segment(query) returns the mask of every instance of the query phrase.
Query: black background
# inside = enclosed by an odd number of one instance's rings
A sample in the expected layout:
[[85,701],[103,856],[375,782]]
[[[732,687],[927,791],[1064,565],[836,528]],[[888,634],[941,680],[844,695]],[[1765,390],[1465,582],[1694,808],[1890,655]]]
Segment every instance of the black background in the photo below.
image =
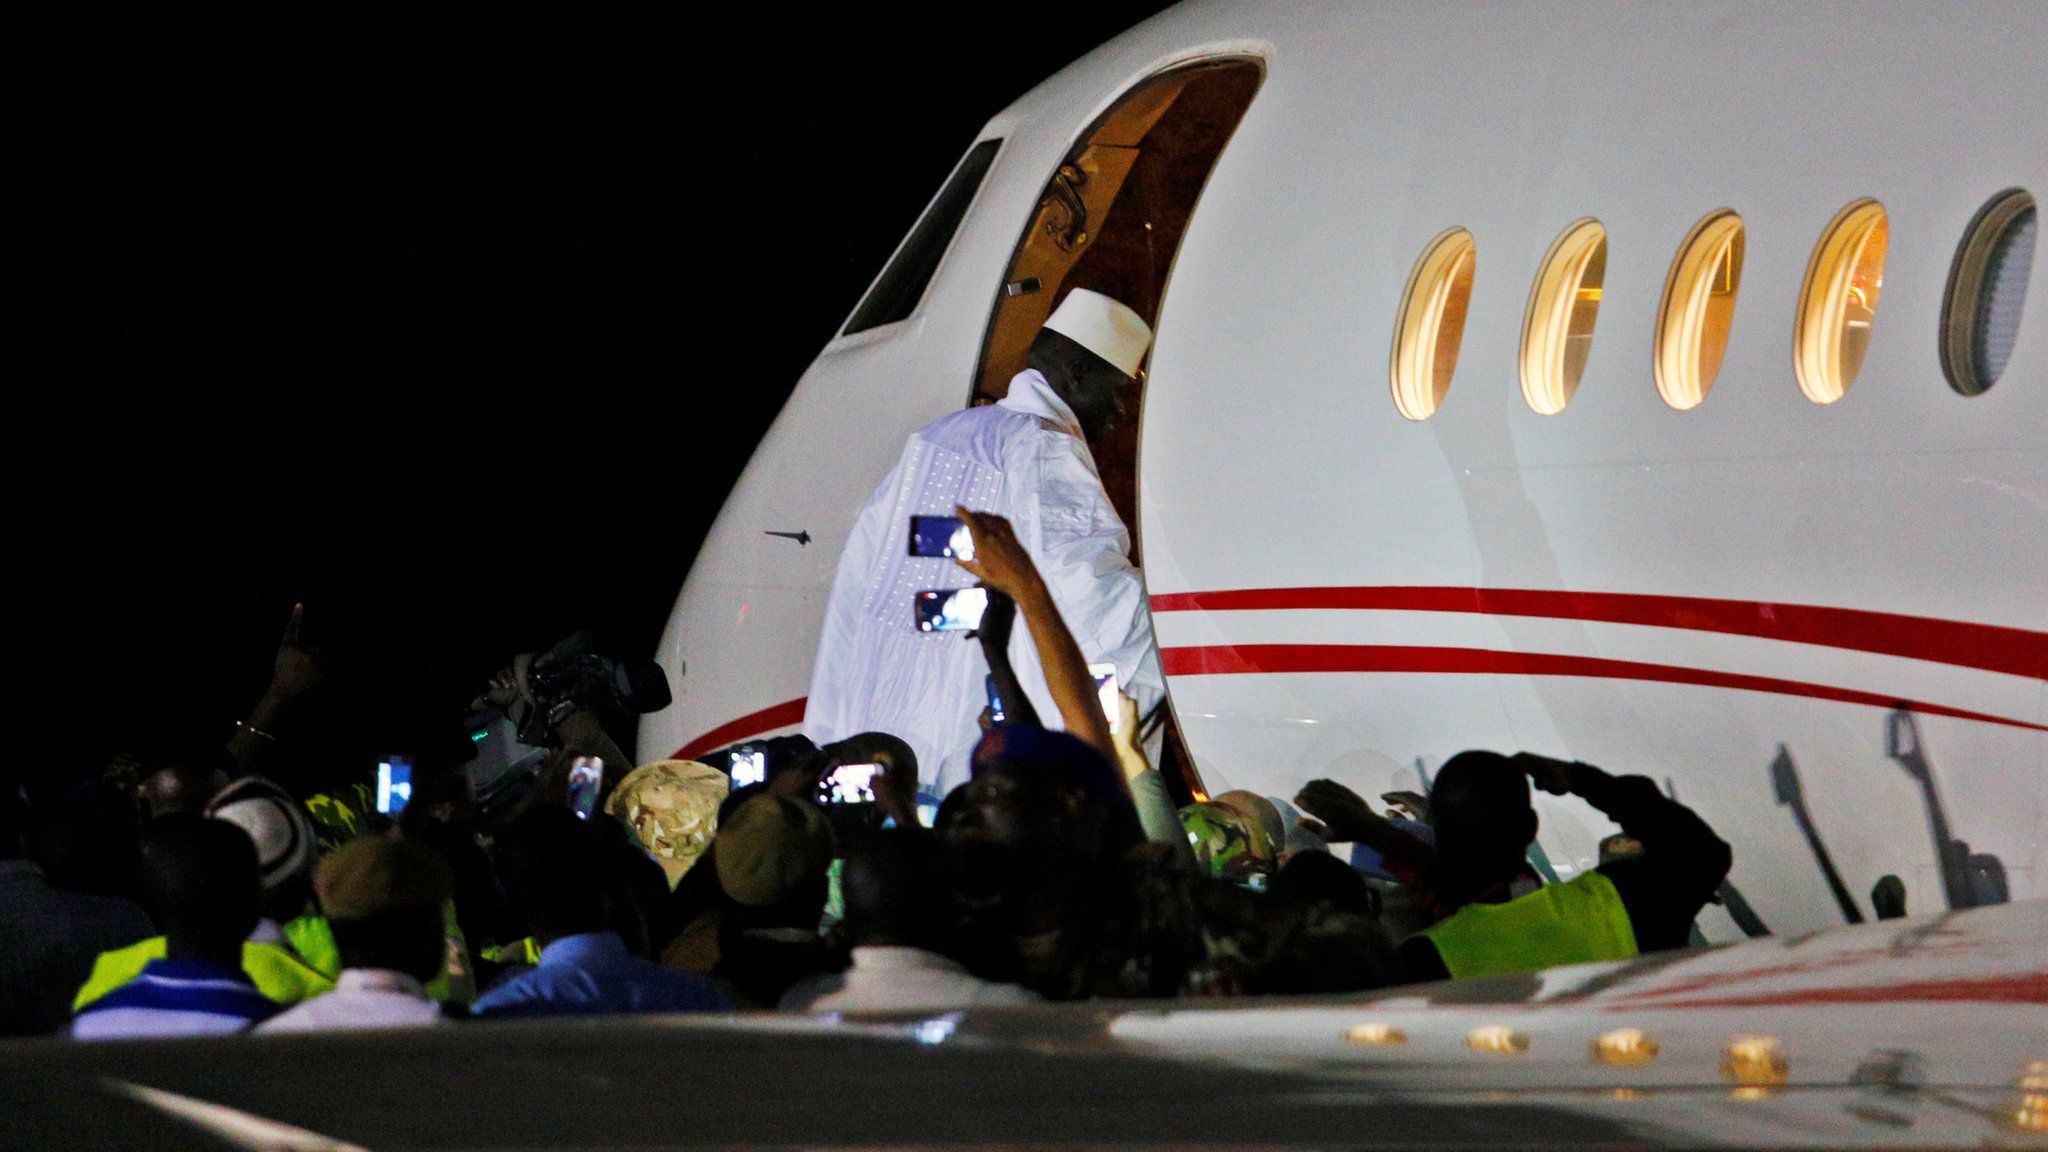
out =
[[587,625],[620,653],[650,654],[705,529],[788,389],[846,314],[984,122],[1044,77],[1162,7],[1159,2],[809,10],[767,4],[710,16],[685,8],[612,16],[585,5],[522,15],[479,4],[371,18],[349,7],[236,16],[94,11],[34,36],[15,87],[17,223],[13,459],[17,536],[16,716],[74,771],[94,771],[107,754],[215,747],[264,686],[277,635],[295,600],[334,666],[322,703],[300,722],[337,770],[453,710],[505,658]]

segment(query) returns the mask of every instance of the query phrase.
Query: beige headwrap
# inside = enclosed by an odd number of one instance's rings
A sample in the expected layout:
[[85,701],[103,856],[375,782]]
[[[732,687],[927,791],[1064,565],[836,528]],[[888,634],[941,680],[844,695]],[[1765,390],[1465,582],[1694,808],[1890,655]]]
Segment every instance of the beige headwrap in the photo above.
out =
[[641,765],[619,782],[609,799],[607,811],[630,827],[642,845],[664,870],[672,889],[709,846],[717,829],[717,811],[730,790],[727,776],[713,767],[694,761],[664,760]]

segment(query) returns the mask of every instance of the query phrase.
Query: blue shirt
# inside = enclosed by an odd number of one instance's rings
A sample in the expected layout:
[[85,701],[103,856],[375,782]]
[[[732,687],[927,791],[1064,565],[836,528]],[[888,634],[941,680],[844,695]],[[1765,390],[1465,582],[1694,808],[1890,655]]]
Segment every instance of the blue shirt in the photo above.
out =
[[632,955],[616,932],[607,931],[562,937],[541,949],[538,965],[481,995],[471,1007],[474,1015],[486,1017],[554,1016],[721,1011],[732,1009],[732,1002],[715,984],[703,977],[662,967]]
[[151,961],[135,979],[87,1005],[72,1021],[72,1036],[78,1039],[108,1039],[202,1035],[241,1032],[277,1013],[282,1007],[261,994],[242,969],[197,959],[164,958]]

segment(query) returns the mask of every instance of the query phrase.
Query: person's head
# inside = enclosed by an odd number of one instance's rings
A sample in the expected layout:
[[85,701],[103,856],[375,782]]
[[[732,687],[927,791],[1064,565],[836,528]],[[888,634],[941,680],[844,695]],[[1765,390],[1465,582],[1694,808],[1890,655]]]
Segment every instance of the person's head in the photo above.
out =
[[514,909],[522,916],[529,932],[544,944],[563,937],[606,930],[608,921],[605,902],[608,874],[601,844],[594,829],[565,808],[541,805],[521,813],[503,829],[497,840],[497,871]]
[[322,858],[315,871],[314,887],[333,933],[343,968],[398,970],[423,982],[438,974],[444,966],[443,903],[453,896],[453,876],[444,861],[432,850],[409,840],[373,835],[355,840]]
[[832,832],[822,811],[812,802],[763,792],[741,804],[719,828],[711,856],[721,890],[730,903],[735,919],[750,927],[816,928],[825,905],[833,846]]
[[969,904],[1007,903],[1022,916],[1051,911],[1064,891],[1084,879],[1097,879],[1143,838],[1134,809],[1113,767],[1096,749],[1068,733],[1004,725],[985,734],[973,753],[971,779],[946,800],[938,826],[950,881],[956,895]]
[[142,795],[151,819],[175,813],[201,814],[211,799],[228,786],[230,781],[226,772],[218,764],[202,761],[190,761],[171,764],[158,768],[142,780]]
[[1257,833],[1255,821],[1237,808],[1211,801],[1192,804],[1181,809],[1178,814],[1183,829],[1189,840],[1197,866],[1205,875],[1235,883],[1250,883],[1255,876],[1269,876],[1277,865],[1271,842]]
[[1045,377],[1049,385],[1073,409],[1087,437],[1097,439],[1117,421],[1151,339],[1150,329],[1136,312],[1109,297],[1084,288],[1073,288],[1046,322],[1027,352],[1027,365]]
[[937,948],[943,922],[943,887],[940,881],[937,849],[929,838],[911,830],[887,830],[864,841],[845,861],[841,883],[845,906],[845,925],[854,945],[884,945]]
[[641,848],[661,867],[672,889],[707,850],[718,827],[718,812],[729,793],[729,780],[723,772],[697,761],[665,760],[642,765],[620,780],[608,799],[606,811],[630,829]]
[[34,854],[54,888],[129,898],[135,894],[136,871],[142,830],[139,811],[132,797],[109,782],[96,780],[79,783],[38,802],[31,840]]
[[144,904],[166,936],[169,957],[205,959],[239,968],[242,943],[258,924],[262,891],[257,854],[253,842],[241,828],[229,823],[179,812],[152,822],[141,852],[140,886]]
[[1292,906],[1314,915],[1339,914],[1373,917],[1379,914],[1381,900],[1359,871],[1326,851],[1301,853],[1291,858],[1279,870],[1268,889],[1272,904],[1283,906]]
[[220,791],[205,807],[206,816],[239,826],[257,846],[264,892],[263,914],[275,920],[287,920],[303,914],[312,892],[311,874],[317,848],[317,832],[305,807],[279,785],[260,777],[244,777]]
[[1490,751],[1466,751],[1450,758],[1436,774],[1429,797],[1438,854],[1452,883],[1479,888],[1510,879],[1522,866],[1537,829],[1537,818],[1531,799],[1531,789],[1525,772],[1506,757]]

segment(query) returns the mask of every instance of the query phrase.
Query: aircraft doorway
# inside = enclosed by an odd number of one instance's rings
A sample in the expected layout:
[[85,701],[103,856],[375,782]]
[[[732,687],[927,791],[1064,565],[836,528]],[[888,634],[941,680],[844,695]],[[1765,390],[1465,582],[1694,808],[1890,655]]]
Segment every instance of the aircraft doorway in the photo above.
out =
[[[1206,181],[1263,80],[1263,64],[1254,57],[1213,58],[1167,70],[1136,85],[1084,132],[1049,179],[1013,256],[996,298],[969,404],[1002,399],[1013,376],[1023,368],[1030,343],[1063,295],[1076,286],[1102,292],[1130,306],[1156,330],[1176,252]],[[1125,404],[1127,419],[1089,444],[1108,495],[1131,533],[1133,562],[1143,565],[1137,477],[1145,378],[1142,366]],[[1172,717],[1169,694],[1162,773],[1184,803],[1202,787]]]

